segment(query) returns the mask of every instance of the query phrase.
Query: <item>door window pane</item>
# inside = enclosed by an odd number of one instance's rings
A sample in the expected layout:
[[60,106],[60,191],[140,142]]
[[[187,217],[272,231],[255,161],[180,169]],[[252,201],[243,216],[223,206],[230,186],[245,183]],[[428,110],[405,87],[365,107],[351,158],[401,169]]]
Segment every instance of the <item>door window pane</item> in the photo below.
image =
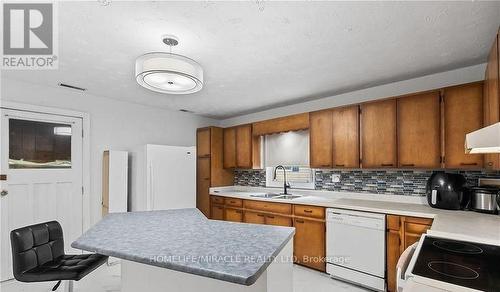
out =
[[22,168],[71,168],[71,138],[72,130],[71,125],[15,119],[9,119],[9,168],[21,169]]

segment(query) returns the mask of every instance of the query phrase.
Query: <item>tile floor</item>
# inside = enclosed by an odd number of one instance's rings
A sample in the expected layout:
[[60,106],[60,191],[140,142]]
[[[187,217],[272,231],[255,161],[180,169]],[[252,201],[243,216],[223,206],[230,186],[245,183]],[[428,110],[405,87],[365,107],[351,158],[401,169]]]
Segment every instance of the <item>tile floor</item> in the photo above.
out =
[[[301,266],[294,265],[294,292],[333,292],[343,292],[347,291],[351,292],[366,292],[367,290],[339,281],[332,279],[327,275]],[[111,266],[104,265],[83,279],[75,283],[74,292],[120,292],[120,265],[116,264]],[[8,281],[0,283],[0,292],[46,292],[50,291],[55,282],[45,283],[20,283],[16,281]],[[63,291],[62,284],[58,291]]]

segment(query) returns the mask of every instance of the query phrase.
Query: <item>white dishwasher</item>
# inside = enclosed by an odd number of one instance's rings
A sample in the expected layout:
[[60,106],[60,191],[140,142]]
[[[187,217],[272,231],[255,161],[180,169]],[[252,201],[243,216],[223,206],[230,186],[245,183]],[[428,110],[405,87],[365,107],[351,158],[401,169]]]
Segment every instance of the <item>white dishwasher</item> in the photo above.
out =
[[327,211],[327,232],[326,253],[327,263],[326,267],[327,271],[332,277],[380,291],[385,291],[386,287],[385,280],[385,214],[380,214],[328,208]]

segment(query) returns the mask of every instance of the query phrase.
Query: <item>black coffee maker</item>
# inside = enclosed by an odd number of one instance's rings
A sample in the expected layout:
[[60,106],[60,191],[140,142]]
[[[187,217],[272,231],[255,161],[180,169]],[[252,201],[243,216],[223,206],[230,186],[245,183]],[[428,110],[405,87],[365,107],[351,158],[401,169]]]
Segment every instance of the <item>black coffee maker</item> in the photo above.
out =
[[429,205],[434,208],[453,210],[461,210],[468,207],[470,200],[470,195],[466,188],[467,181],[463,175],[454,173],[447,173],[443,171],[437,171],[432,173],[427,182],[426,190],[427,200]]

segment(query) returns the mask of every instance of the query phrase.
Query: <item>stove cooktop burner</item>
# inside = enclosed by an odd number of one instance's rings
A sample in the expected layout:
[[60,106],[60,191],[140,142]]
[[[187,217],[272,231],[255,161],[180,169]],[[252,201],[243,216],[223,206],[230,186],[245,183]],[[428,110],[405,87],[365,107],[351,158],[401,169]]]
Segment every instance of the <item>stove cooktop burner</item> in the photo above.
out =
[[480,254],[484,252],[481,248],[469,243],[453,241],[443,240],[436,240],[432,242],[432,244],[440,249],[447,251],[465,254]]
[[449,262],[439,261],[432,261],[428,263],[428,267],[435,272],[449,277],[465,280],[471,280],[479,278],[479,273],[478,273],[472,269],[462,265]]
[[453,288],[445,285],[450,284],[482,291],[492,292],[500,291],[500,254],[500,246],[499,246],[441,238],[425,235],[419,249],[416,261],[411,271],[414,275],[437,281],[443,285],[437,287],[448,290]]

